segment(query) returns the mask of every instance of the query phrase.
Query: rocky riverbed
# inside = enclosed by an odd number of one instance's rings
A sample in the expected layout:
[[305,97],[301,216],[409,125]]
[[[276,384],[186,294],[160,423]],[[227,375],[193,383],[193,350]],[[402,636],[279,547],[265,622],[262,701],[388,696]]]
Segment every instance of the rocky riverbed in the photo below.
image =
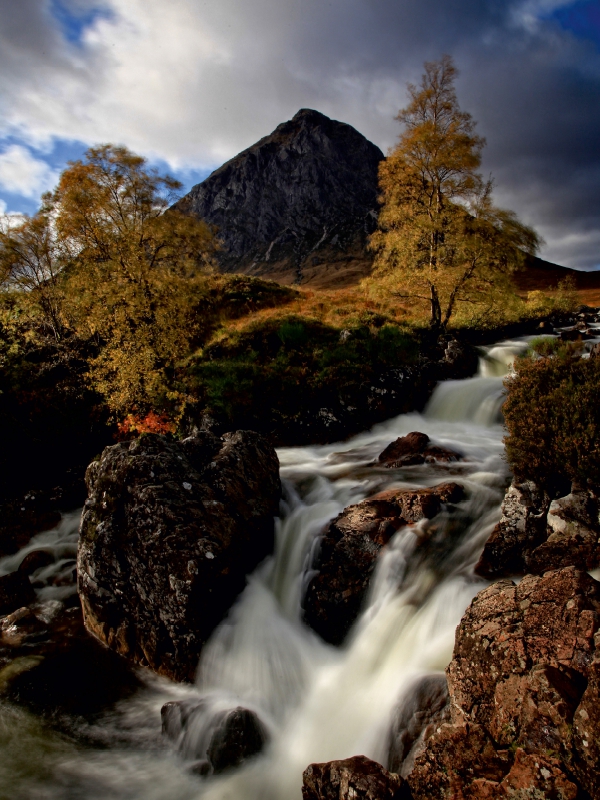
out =
[[[0,598],[5,604],[0,626],[0,778],[13,797],[94,798],[288,798],[304,798],[440,798],[535,797],[584,798],[597,796],[597,638],[600,584],[584,570],[598,565],[588,541],[598,523],[594,493],[540,504],[534,488],[512,487],[502,456],[501,374],[525,341],[488,348],[476,378],[440,384],[424,413],[405,414],[341,444],[273,450],[257,435],[240,432],[220,437],[203,431],[180,444],[156,435],[110,448],[90,467],[78,565],[83,617],[74,582],[78,513],[0,561]],[[536,548],[566,536],[571,545],[553,548],[551,571],[491,584],[487,576],[529,571],[529,562],[498,559],[518,532],[533,535],[521,520],[535,520]],[[14,746],[17,740],[33,755],[35,769]],[[557,563],[557,552],[572,553],[577,563]]]

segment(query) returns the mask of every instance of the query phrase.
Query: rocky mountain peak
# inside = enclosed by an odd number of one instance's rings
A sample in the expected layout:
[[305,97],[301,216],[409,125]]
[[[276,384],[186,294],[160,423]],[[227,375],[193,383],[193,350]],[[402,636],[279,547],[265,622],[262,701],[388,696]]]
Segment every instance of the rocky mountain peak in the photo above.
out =
[[313,109],[301,109],[292,119],[279,125],[274,131],[224,164],[177,203],[177,208],[202,218],[217,228],[222,247],[219,257],[221,269],[226,272],[240,272],[274,278],[283,282],[304,282],[325,269],[334,285],[337,273],[366,272],[371,259],[366,250],[367,237],[375,227],[377,215],[377,172],[383,153],[351,126],[334,120]]

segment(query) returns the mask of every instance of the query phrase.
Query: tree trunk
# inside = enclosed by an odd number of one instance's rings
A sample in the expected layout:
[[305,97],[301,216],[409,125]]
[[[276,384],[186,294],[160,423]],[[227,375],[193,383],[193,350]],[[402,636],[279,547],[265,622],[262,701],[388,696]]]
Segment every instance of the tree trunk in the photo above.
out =
[[430,327],[435,330],[440,330],[442,327],[442,313],[439,299],[436,288],[432,283],[430,289],[430,304],[431,310]]

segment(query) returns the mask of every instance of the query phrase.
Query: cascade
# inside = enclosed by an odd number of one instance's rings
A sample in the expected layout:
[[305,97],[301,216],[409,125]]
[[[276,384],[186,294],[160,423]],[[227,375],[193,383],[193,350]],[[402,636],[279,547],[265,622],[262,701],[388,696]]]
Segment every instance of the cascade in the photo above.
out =
[[[311,763],[363,754],[387,764],[389,722],[398,706],[409,701],[423,678],[441,674],[451,657],[455,628],[472,597],[486,584],[473,574],[473,567],[498,517],[508,472],[503,457],[501,414],[502,380],[516,354],[527,348],[526,339],[488,347],[475,378],[439,384],[424,412],[400,415],[342,443],[279,450],[285,492],[277,525],[275,553],[253,573],[246,588],[203,651],[195,686],[176,685],[160,678],[148,678],[142,690],[99,719],[76,725],[71,739],[53,732],[20,708],[0,703],[0,785],[14,798],[24,797],[141,800],[290,800],[301,797],[302,771]],[[458,533],[452,536],[453,546],[441,560],[423,559],[409,569],[418,528],[398,530],[380,555],[364,607],[345,644],[338,648],[326,644],[302,622],[302,598],[310,577],[320,533],[327,522],[347,506],[383,489],[433,486],[450,479],[461,482],[468,496],[459,506]],[[238,769],[203,778],[189,771],[193,761],[201,759],[214,726],[225,710],[241,706],[257,714],[270,737],[265,750]],[[50,585],[54,576],[72,571],[78,514],[67,515],[58,528],[40,535],[18,554],[0,560],[0,574],[12,571],[29,550],[44,548],[54,553],[55,562],[34,575],[41,599],[55,602],[74,590],[72,583],[57,588]],[[371,466],[381,451],[395,438],[416,430],[427,433],[434,443],[460,451],[465,460],[450,464],[424,464],[391,471]],[[199,708],[175,744],[160,735],[160,707],[173,699],[188,702]],[[103,742],[102,748],[86,746],[84,740]]]

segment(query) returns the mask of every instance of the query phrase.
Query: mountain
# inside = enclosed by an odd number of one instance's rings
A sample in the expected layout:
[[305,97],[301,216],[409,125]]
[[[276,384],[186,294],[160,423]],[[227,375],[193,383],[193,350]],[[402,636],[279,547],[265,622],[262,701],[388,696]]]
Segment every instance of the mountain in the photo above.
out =
[[333,120],[314,110],[302,109],[290,121],[282,123],[270,134],[223,165],[181,199],[175,207],[199,217],[217,227],[222,246],[219,261],[222,272],[238,272],[265,277],[285,283],[298,282],[332,286],[352,282],[368,272],[372,259],[366,248],[367,237],[375,228],[377,217],[377,172],[384,153],[350,125]]

